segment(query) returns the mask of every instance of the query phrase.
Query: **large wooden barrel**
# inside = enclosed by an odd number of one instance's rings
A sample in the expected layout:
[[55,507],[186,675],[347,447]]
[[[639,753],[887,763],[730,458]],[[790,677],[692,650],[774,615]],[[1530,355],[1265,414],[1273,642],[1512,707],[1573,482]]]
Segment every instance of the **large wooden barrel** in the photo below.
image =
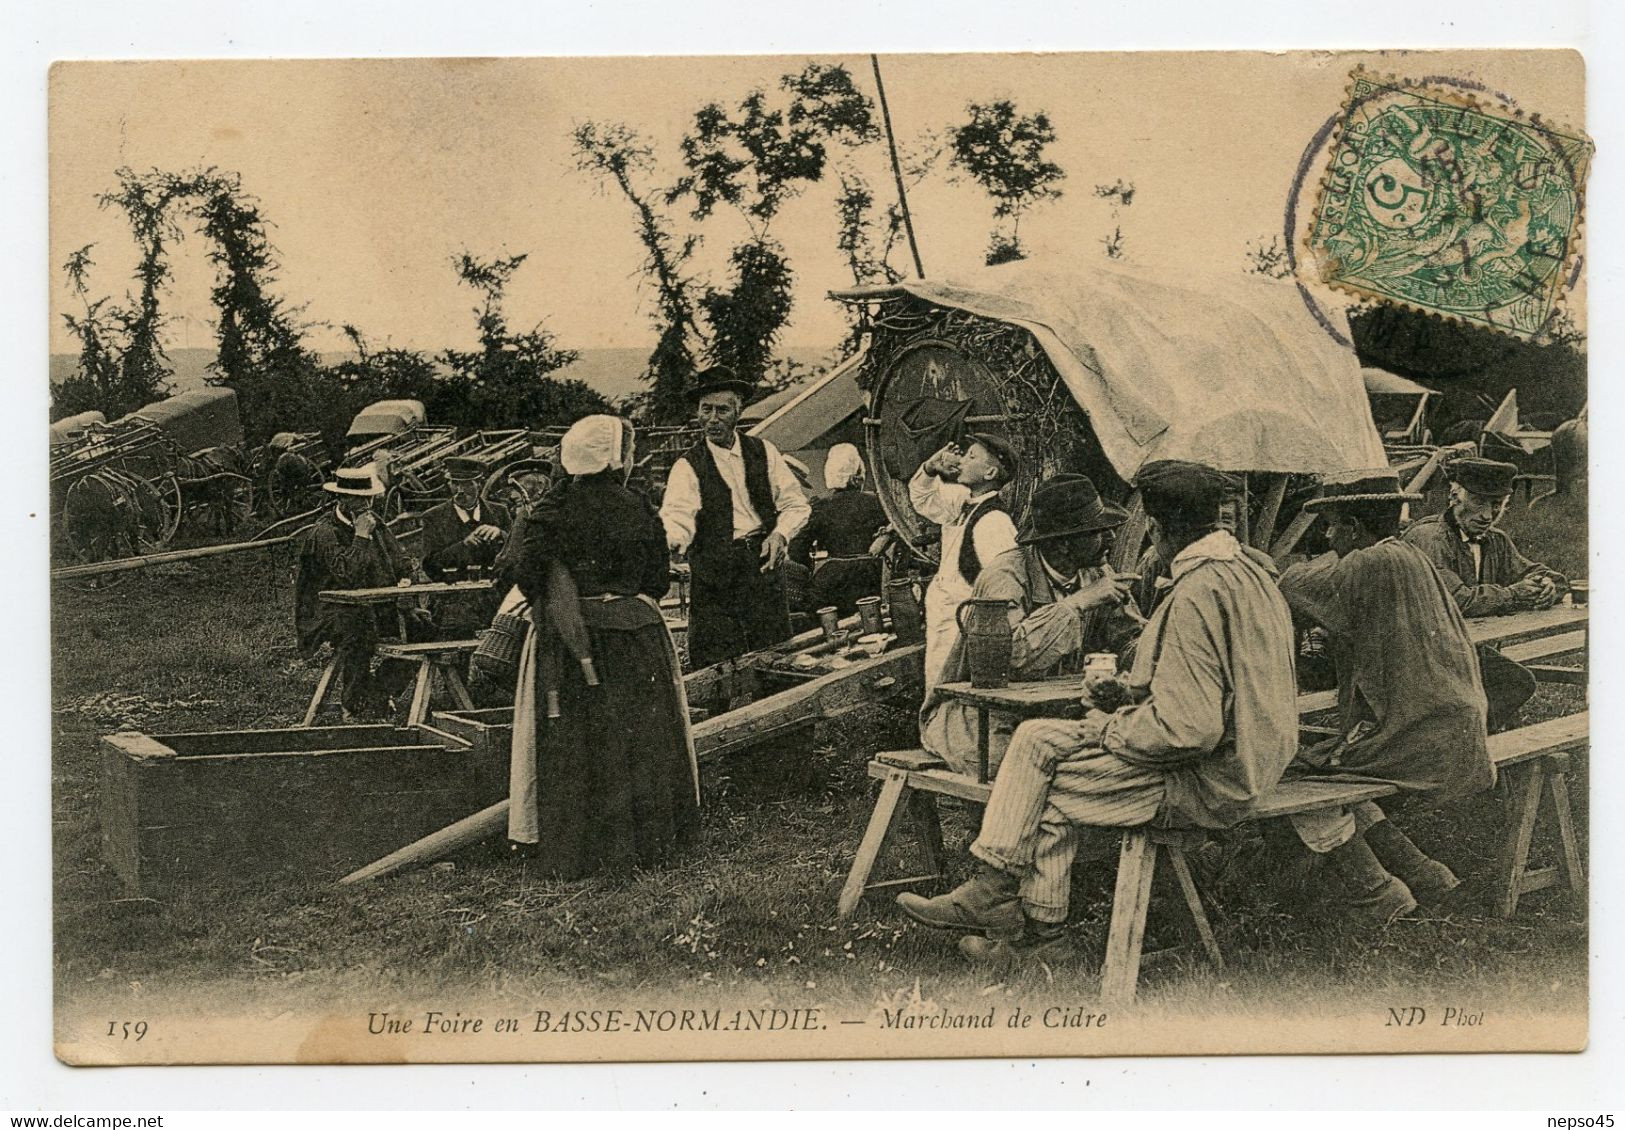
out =
[[1108,497],[1121,500],[1128,491],[1099,451],[1087,419],[1028,330],[904,297],[881,304],[861,380],[870,393],[869,413],[864,422],[868,472],[890,521],[917,555],[934,561],[937,529],[914,512],[908,497],[908,481],[921,462],[940,445],[940,435],[922,434],[924,421],[963,415],[966,432],[990,432],[1009,442],[1021,458],[1018,478],[1003,491],[1006,505],[1018,520],[1037,481],[1064,470],[1087,473]]

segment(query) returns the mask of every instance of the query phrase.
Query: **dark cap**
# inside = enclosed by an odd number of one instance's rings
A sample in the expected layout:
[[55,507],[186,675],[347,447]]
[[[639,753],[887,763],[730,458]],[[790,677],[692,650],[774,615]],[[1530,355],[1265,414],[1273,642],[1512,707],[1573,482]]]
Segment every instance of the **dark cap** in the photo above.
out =
[[1514,464],[1472,457],[1455,460],[1447,465],[1450,478],[1465,489],[1474,494],[1495,497],[1505,497],[1511,495],[1518,469]]
[[441,466],[446,476],[452,479],[465,479],[484,478],[488,469],[482,461],[468,456],[450,456],[441,461]]
[[1017,477],[1019,466],[1019,459],[1013,447],[1005,440],[989,433],[971,432],[965,434],[965,445],[978,444],[994,456],[1000,465],[1005,481],[1012,481]]
[[1018,544],[1028,544],[1049,539],[1093,533],[1119,526],[1127,519],[1126,511],[1103,501],[1091,480],[1082,474],[1061,473],[1042,483],[1034,491],[1017,538]]
[[1236,478],[1206,465],[1180,460],[1158,460],[1144,465],[1135,477],[1134,486],[1139,490],[1146,515],[1163,521],[1172,519],[1184,525],[1217,523],[1221,502],[1239,490]]

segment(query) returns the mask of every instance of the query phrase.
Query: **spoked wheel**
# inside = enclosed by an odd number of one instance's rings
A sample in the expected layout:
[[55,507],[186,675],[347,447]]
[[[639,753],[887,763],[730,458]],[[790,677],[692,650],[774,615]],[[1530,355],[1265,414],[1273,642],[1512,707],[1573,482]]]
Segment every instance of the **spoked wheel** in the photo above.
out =
[[[162,497],[152,484],[120,471],[101,471],[81,479],[67,489],[58,519],[64,550],[74,563],[86,564],[138,555],[156,548],[167,517]],[[66,582],[77,591],[103,591],[118,586],[129,577],[124,572]]]
[[189,529],[227,537],[248,523],[253,515],[254,490],[252,480],[236,472],[218,472],[205,478],[189,480],[182,483],[186,504],[186,523]]
[[272,517],[278,519],[294,514],[303,513],[320,505],[323,493],[321,489],[325,477],[320,467],[305,455],[295,452],[285,452],[276,459],[266,477],[264,496]]

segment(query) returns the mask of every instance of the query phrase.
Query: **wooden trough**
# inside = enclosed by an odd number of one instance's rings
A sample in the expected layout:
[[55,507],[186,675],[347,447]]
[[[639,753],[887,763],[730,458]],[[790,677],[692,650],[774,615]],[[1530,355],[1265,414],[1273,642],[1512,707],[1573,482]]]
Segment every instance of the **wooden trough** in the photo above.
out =
[[429,729],[365,725],[316,728],[169,734],[115,733],[102,739],[102,838],[105,858],[134,895],[159,896],[192,886],[245,884],[286,870],[306,878],[335,878],[507,795],[507,755],[492,756],[450,735]]
[[[730,756],[779,741],[803,743],[810,748],[816,726],[865,705],[894,702],[917,706],[923,692],[923,644],[896,646],[879,656],[859,659],[830,670],[826,661],[798,670],[796,657],[805,655],[817,662],[829,653],[816,629],[769,648],[685,676],[697,756],[702,761]],[[512,738],[513,712],[510,708],[435,713],[435,726],[468,743],[483,759],[507,758]]]

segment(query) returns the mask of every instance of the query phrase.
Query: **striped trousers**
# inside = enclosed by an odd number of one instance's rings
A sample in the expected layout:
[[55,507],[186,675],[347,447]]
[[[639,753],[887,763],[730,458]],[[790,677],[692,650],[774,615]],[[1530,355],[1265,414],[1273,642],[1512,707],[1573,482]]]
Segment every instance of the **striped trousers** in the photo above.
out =
[[1023,908],[1032,919],[1062,923],[1068,914],[1071,867],[1078,848],[1078,826],[1131,827],[1149,823],[1156,815],[1166,792],[1163,773],[1132,764],[1099,747],[1083,743],[1081,722],[1035,718],[1018,726],[996,777],[978,837],[969,850],[981,861],[1020,877]]

